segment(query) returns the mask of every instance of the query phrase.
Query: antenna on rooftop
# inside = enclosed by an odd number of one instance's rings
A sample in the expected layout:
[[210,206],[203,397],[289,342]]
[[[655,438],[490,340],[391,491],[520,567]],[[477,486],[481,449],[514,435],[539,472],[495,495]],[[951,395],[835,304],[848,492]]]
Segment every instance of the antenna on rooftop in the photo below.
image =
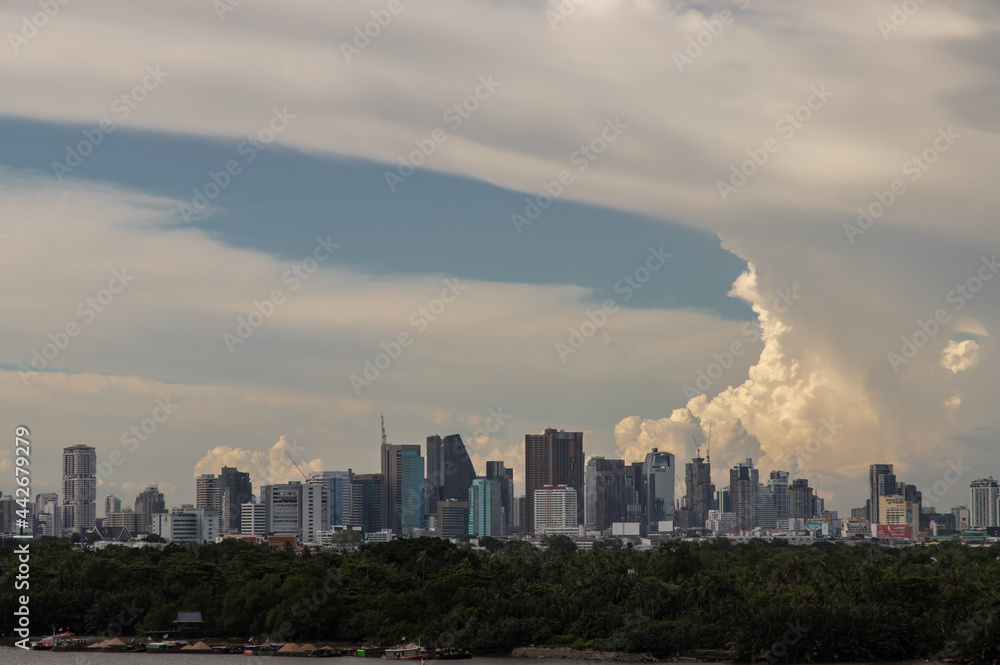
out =
[[384,416],[380,414],[381,422],[381,443],[383,446],[387,445],[387,440],[386,433],[384,425]]
[[707,443],[707,451],[706,462],[710,464],[710,444],[711,440],[712,420],[709,423],[709,433]]

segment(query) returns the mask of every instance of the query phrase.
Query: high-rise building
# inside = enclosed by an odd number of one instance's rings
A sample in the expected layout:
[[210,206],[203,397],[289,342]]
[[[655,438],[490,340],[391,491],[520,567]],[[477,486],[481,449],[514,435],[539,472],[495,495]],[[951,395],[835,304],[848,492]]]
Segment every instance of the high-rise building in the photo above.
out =
[[104,512],[105,517],[109,516],[113,513],[121,512],[122,504],[120,499],[113,495],[109,494],[105,499]]
[[468,532],[469,514],[469,503],[452,499],[437,502],[437,526],[439,536],[443,538],[456,538]]
[[63,449],[63,501],[61,527],[63,535],[88,533],[96,527],[96,448],[84,445],[75,445]]
[[351,480],[354,475],[352,469],[345,471],[326,471],[309,473],[308,484],[324,484],[330,492],[330,525],[348,525],[351,517]]
[[384,495],[384,478],[382,474],[356,474],[351,481],[351,514],[348,525],[355,529],[360,530],[363,534],[376,533],[384,530],[382,502]]
[[219,523],[218,527],[222,533],[231,533],[229,502],[230,496],[227,488],[222,487],[220,477],[213,474],[202,474],[196,478],[196,509],[216,511]]
[[515,497],[514,503],[515,507],[514,511],[515,519],[514,526],[517,533],[523,534],[527,533],[527,500],[525,495]]
[[470,457],[460,435],[455,434],[442,437],[436,434],[426,438],[427,490],[425,511],[427,515],[436,515],[436,503],[441,500],[453,499],[469,502],[469,492],[472,482],[477,475]]
[[775,528],[777,525],[777,511],[775,503],[775,497],[771,490],[770,486],[759,485],[757,493],[757,519],[756,526],[766,528]]
[[809,485],[807,479],[795,479],[788,488],[789,506],[789,513],[788,517],[807,519],[814,516],[814,490]]
[[584,514],[584,471],[585,463],[582,432],[568,432],[547,427],[541,435],[525,435],[525,468],[527,533],[535,533],[534,517],[535,513],[534,503],[536,490],[546,485],[562,485],[573,488],[577,493],[577,518],[582,521]]
[[382,426],[381,467],[384,484],[382,490],[382,522],[384,527],[399,535],[407,530],[424,528],[425,524],[426,496],[424,460],[419,445],[402,445],[388,444],[383,419]]
[[545,485],[535,490],[533,503],[534,513],[533,525],[534,533],[539,535],[550,534],[561,534],[568,535],[577,533],[579,521],[576,513],[578,504],[576,488],[563,485]]
[[619,459],[613,460],[598,456],[592,456],[586,465],[585,476],[586,499],[585,504],[585,524],[587,529],[601,531],[611,528],[612,523],[626,521],[627,513],[626,475],[624,460]]
[[134,512],[141,516],[141,522],[140,533],[152,533],[153,519],[153,515],[161,513],[167,513],[166,509],[164,495],[158,491],[158,485],[150,485],[141,492],[137,497],[134,504]]
[[890,496],[898,494],[898,487],[892,464],[871,464],[869,468],[869,483],[870,487],[869,508],[869,520],[871,524],[879,524],[879,496]]
[[639,523],[644,531],[647,519],[645,505],[646,495],[643,471],[644,461],[638,461],[626,466],[625,470],[626,476],[625,480],[626,492],[626,522],[633,523]]
[[228,467],[222,466],[219,476],[219,487],[224,497],[228,495],[227,506],[223,506],[222,513],[228,512],[228,517],[220,513],[220,524],[227,522],[227,530],[231,533],[242,533],[242,505],[253,501],[253,490],[249,472],[240,472],[237,467]]
[[[759,481],[759,470],[754,468],[752,459],[747,458],[746,462],[735,465],[730,471],[730,499],[732,506],[732,511],[736,516],[736,528],[742,531],[749,531],[757,526],[757,520]],[[720,510],[724,509],[720,504]]]
[[719,512],[733,512],[732,503],[732,495],[729,487],[725,487],[717,490],[714,504]]
[[711,481],[711,468],[710,461],[697,455],[691,462],[685,464],[685,506],[690,514],[686,528],[692,528],[703,529],[708,518],[709,511],[713,509],[714,504],[715,488]]
[[988,527],[1000,526],[1000,506],[998,502],[1000,498],[1000,485],[991,476],[990,478],[971,481],[970,488],[969,521],[971,529],[984,529]]
[[267,513],[265,504],[248,502],[241,505],[241,534],[250,535],[267,536]]
[[468,493],[469,497],[468,506],[468,526],[467,533],[479,537],[491,536],[496,537],[502,537],[506,535],[502,502],[504,480],[496,479],[478,478],[473,480]]
[[646,493],[647,527],[650,532],[656,532],[660,530],[660,521],[674,521],[674,501],[676,468],[674,455],[654,448],[645,458],[643,470],[644,484]]
[[786,471],[776,470],[770,472],[767,484],[769,490],[774,500],[776,519],[781,520],[788,519],[790,515],[789,494],[789,473]]
[[513,469],[506,467],[504,461],[486,461],[486,479],[502,481],[501,490],[501,503],[505,533],[513,533],[515,519],[514,506],[514,492]]
[[61,512],[57,493],[41,493],[36,495],[35,504],[35,513],[39,526],[39,535],[55,537],[61,536]]
[[329,530],[329,492],[325,485],[317,484],[303,484],[297,481],[283,484],[267,485],[261,487],[261,502],[265,507],[265,518],[268,536],[294,537],[302,542],[319,543]]

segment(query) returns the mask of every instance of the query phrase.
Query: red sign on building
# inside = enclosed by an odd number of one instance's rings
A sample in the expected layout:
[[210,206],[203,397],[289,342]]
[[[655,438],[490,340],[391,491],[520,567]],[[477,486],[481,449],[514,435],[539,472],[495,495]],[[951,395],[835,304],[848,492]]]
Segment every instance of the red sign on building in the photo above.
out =
[[877,538],[886,538],[909,539],[911,536],[911,525],[881,525],[877,525]]

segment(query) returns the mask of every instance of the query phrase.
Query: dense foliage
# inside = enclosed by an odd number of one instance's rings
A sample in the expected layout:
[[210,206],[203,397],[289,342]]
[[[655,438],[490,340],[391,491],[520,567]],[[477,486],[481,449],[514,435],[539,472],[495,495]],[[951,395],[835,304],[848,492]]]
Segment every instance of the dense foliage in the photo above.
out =
[[[301,554],[234,541],[198,546],[169,545],[164,549],[111,547],[101,551],[81,551],[63,543],[33,543],[31,550],[31,614],[36,633],[64,627],[81,634],[132,634],[173,629],[178,610],[203,612],[203,635],[391,644],[416,639],[429,646],[458,646],[483,651],[533,644],[584,646],[669,655],[697,648],[732,649],[741,660],[778,662],[845,661],[955,657],[975,663],[996,662],[1000,657],[1000,546],[969,548],[956,544],[902,548],[825,543],[806,547],[757,541],[737,546],[725,540],[700,543],[672,542],[647,551],[615,546],[579,552],[568,538],[554,537],[542,550],[523,542],[487,540],[488,551],[460,547],[441,539],[421,538],[367,546],[347,555],[310,551]],[[9,547],[0,552],[0,614],[11,616],[16,562]]]

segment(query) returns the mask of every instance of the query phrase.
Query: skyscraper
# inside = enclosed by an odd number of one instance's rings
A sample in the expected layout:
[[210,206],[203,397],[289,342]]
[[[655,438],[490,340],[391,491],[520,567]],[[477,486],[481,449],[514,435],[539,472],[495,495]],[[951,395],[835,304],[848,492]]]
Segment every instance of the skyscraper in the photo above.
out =
[[898,494],[898,488],[892,464],[871,464],[869,470],[870,497],[869,502],[869,520],[871,524],[879,524],[879,496],[890,496]]
[[642,529],[645,529],[646,517],[645,502],[646,498],[645,485],[643,473],[644,461],[637,461],[627,466],[625,470],[626,474],[625,482],[626,494],[626,521],[630,523],[639,523]]
[[814,516],[814,490],[810,487],[807,479],[795,479],[788,488],[789,506],[789,517],[807,519]]
[[734,466],[730,471],[730,498],[732,509],[736,516],[737,528],[742,531],[749,531],[757,526],[757,518],[759,482],[759,470],[754,468],[752,459],[747,458],[746,462]]
[[76,445],[63,449],[63,502],[61,526],[63,535],[87,533],[96,527],[96,448],[83,445]]
[[312,484],[316,483],[325,485],[330,493],[330,525],[344,525],[349,524],[351,516],[351,480],[354,475],[352,469],[346,471],[332,471],[314,472],[309,474],[308,482]]
[[563,485],[554,486],[545,485],[534,491],[534,503],[533,528],[537,534],[562,534],[569,535],[577,532],[579,521],[576,511],[577,507],[577,492],[574,488]]
[[[506,536],[502,503],[503,480],[497,479],[478,478],[473,480],[469,491],[468,514],[468,528],[467,533],[478,537],[492,536],[497,537]],[[465,502],[456,502],[460,504]]]
[[294,536],[302,542],[319,543],[329,530],[329,492],[324,484],[303,484],[297,480],[284,484],[266,485],[261,488],[261,502],[265,507],[265,518],[268,536]]
[[1000,526],[1000,518],[998,502],[1000,498],[1000,488],[997,481],[992,478],[971,481],[970,488],[969,520],[971,529],[982,529],[989,527]]
[[504,461],[486,461],[486,478],[492,480],[497,480],[501,481],[501,506],[503,513],[503,520],[505,529],[505,533],[512,533],[512,528],[515,522],[514,507],[514,492],[513,469],[506,467]]
[[650,532],[659,532],[659,521],[672,521],[674,517],[674,501],[676,468],[674,455],[654,448],[645,458],[643,472],[646,493],[647,527]]
[[[242,504],[253,501],[253,490],[249,472],[240,472],[237,468],[223,466],[219,475],[219,483],[220,489],[224,494],[228,492],[228,530],[232,533],[242,533]],[[220,524],[227,521],[225,517],[220,512]]]
[[460,435],[454,434],[443,437],[436,435],[428,436],[426,440],[427,486],[428,490],[425,510],[427,515],[436,515],[436,503],[441,500],[454,499],[460,501],[469,501],[469,492],[472,482],[476,477],[476,471]]
[[776,519],[783,520],[790,518],[789,489],[789,473],[786,471],[776,470],[771,471],[767,485],[773,497],[776,514]]
[[230,522],[229,497],[228,491],[220,486],[220,478],[212,474],[202,474],[196,478],[196,509],[216,511],[217,519],[217,527],[221,533],[232,533]]
[[166,513],[166,509],[164,495],[158,491],[158,485],[150,485],[139,494],[136,499],[134,505],[134,512],[141,516],[141,527],[140,531],[143,533],[151,533],[153,522],[153,516],[160,513]]
[[686,526],[699,529],[703,529],[708,518],[708,512],[714,507],[715,487],[711,482],[711,466],[709,461],[698,456],[685,465],[685,503],[690,513],[690,523]]
[[583,433],[546,428],[541,435],[525,435],[525,459],[526,513],[527,524],[525,528],[525,533],[534,533],[535,502],[535,491],[546,485],[562,485],[576,489],[577,508],[576,515],[578,520],[582,520],[584,515],[584,466]]
[[611,460],[598,456],[592,456],[586,465],[585,476],[586,499],[585,504],[585,524],[587,529],[601,531],[611,528],[612,523],[625,521],[627,513],[626,477],[624,460]]
[[379,532],[384,528],[382,503],[384,492],[384,476],[380,474],[356,474],[351,481],[351,515],[348,523],[352,528],[361,530],[365,534]]
[[397,445],[388,443],[383,418],[381,430],[381,469],[384,482],[382,489],[382,527],[398,534],[403,533],[405,529],[425,528],[426,495],[424,459],[419,445]]

